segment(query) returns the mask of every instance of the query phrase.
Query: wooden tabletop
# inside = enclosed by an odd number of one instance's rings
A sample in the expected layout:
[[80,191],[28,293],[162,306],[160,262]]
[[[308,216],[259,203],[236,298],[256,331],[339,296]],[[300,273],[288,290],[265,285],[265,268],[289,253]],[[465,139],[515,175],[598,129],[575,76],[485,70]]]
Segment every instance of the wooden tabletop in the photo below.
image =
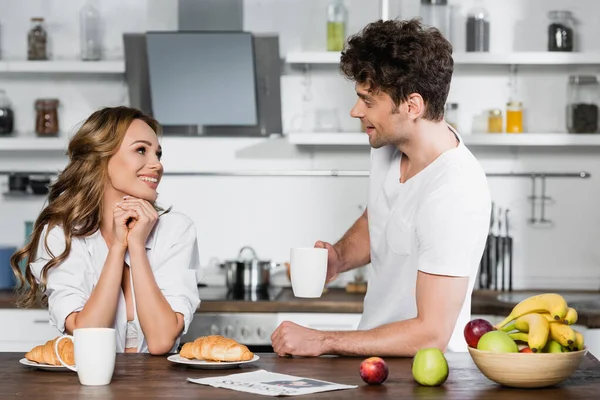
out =
[[210,371],[193,369],[169,362],[166,358],[144,354],[118,354],[113,378],[110,386],[88,387],[80,385],[75,372],[48,372],[21,365],[18,361],[24,355],[19,353],[0,353],[0,399],[32,399],[39,398],[82,399],[88,400],[101,399],[256,399],[269,397],[190,383],[186,381],[186,377],[197,378],[219,376],[262,369],[273,372],[358,386],[358,388],[303,396],[299,398],[344,399],[392,399],[409,398],[416,399],[491,400],[498,399],[525,400],[541,398],[556,400],[590,399],[597,398],[600,388],[600,362],[589,353],[572,377],[555,387],[535,390],[514,389],[502,387],[488,380],[477,370],[468,353],[452,353],[446,354],[451,372],[448,379],[442,387],[421,387],[412,379],[410,358],[386,358],[390,372],[387,382],[379,386],[369,386],[362,381],[359,375],[360,358],[340,357],[298,358],[280,358],[272,354],[260,354],[260,360],[253,364],[230,370]]

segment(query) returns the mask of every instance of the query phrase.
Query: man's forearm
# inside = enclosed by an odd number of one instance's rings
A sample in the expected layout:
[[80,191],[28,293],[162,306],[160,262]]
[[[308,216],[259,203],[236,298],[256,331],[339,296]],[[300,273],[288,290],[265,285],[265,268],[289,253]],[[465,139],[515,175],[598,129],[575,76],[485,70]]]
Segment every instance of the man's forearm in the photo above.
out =
[[413,357],[420,348],[438,347],[444,352],[449,339],[440,337],[435,328],[427,329],[421,320],[416,318],[390,323],[367,331],[339,331],[323,332],[323,354],[331,354],[351,356],[369,356],[373,355],[393,357]]
[[367,211],[364,212],[344,235],[334,246],[338,252],[343,263],[342,272],[348,271],[358,267],[364,266],[370,262],[370,242]]

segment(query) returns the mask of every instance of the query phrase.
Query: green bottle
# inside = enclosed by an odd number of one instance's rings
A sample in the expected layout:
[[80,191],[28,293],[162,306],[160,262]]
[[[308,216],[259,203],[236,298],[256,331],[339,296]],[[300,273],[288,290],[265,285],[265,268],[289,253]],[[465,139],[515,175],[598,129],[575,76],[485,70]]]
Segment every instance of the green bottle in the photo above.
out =
[[334,0],[327,6],[327,51],[342,51],[346,37],[347,10],[344,4],[343,0]]

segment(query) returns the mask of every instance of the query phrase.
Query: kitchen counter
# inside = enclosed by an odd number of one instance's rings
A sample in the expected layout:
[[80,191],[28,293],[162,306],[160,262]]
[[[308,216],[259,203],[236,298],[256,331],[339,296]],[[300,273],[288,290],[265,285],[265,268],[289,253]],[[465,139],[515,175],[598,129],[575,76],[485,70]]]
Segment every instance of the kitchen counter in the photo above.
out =
[[[342,289],[330,288],[321,298],[313,299],[294,298],[291,288],[284,288],[276,300],[270,301],[203,300],[198,310],[199,313],[206,312],[216,313],[223,312],[249,312],[272,313],[294,312],[305,313],[362,313],[363,294],[349,294]],[[475,290],[472,296],[472,314],[505,316],[509,314],[512,308],[517,303],[500,301],[497,297],[501,292],[489,290]],[[577,307],[579,318],[578,323],[592,329],[600,329],[600,307],[583,308]],[[0,308],[16,308],[14,292],[8,290],[0,290]],[[576,291],[560,291],[561,293],[582,294],[597,294],[600,299],[600,292],[584,291]],[[529,292],[533,290],[515,291],[511,293]],[[540,290],[540,292],[549,292],[552,290]]]
[[164,357],[141,354],[118,354],[112,382],[108,386],[88,387],[80,385],[75,372],[46,372],[21,365],[18,361],[23,355],[19,353],[0,353],[0,376],[4,377],[0,382],[0,399],[54,398],[117,399],[190,399],[195,398],[218,399],[264,399],[269,397],[190,383],[186,381],[187,377],[196,378],[227,375],[261,369],[273,372],[358,386],[357,388],[302,396],[299,398],[346,399],[392,399],[407,398],[467,400],[471,399],[492,400],[496,399],[527,400],[540,398],[560,400],[590,399],[595,398],[600,390],[600,362],[589,353],[578,369],[569,379],[554,387],[537,390],[505,388],[490,381],[481,374],[472,361],[468,353],[447,353],[450,374],[448,379],[442,387],[422,387],[412,379],[410,358],[386,358],[390,372],[387,382],[379,386],[367,386],[359,376],[360,358],[342,357],[298,358],[281,358],[272,354],[260,354],[260,360],[253,364],[230,370],[213,371],[192,369],[171,363]]

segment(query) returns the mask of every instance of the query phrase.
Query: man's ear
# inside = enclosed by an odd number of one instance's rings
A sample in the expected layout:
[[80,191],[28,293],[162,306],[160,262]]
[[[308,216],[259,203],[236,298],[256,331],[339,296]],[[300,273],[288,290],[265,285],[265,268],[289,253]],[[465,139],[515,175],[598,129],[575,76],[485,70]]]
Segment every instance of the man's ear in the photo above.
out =
[[408,98],[406,102],[407,106],[407,114],[410,119],[415,120],[425,114],[425,104],[424,100],[420,94],[416,93],[413,93],[408,96]]

